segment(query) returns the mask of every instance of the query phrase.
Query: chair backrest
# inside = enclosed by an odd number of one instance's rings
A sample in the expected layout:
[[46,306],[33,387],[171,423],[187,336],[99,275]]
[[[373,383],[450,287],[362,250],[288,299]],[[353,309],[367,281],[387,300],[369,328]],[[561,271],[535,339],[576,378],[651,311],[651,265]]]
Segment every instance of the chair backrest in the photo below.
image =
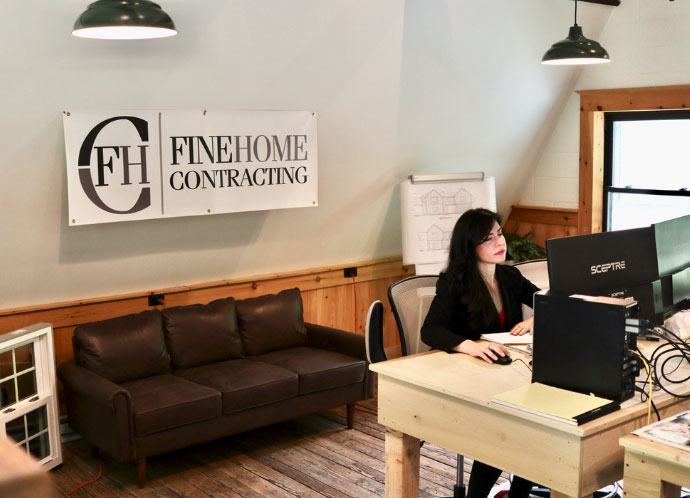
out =
[[374,363],[387,360],[383,344],[383,305],[380,300],[376,300],[370,305],[367,316],[365,331],[365,339],[366,353],[369,363]]
[[429,350],[428,346],[421,341],[420,332],[423,323],[435,294],[435,289],[438,275],[419,275],[406,278],[391,285],[388,291],[388,296],[400,335],[402,356],[406,356]]
[[[546,259],[540,259],[517,263],[514,265],[522,274],[526,278],[542,290],[548,289],[549,287],[548,268]],[[533,310],[524,305],[522,307],[523,319],[526,319],[533,315]]]

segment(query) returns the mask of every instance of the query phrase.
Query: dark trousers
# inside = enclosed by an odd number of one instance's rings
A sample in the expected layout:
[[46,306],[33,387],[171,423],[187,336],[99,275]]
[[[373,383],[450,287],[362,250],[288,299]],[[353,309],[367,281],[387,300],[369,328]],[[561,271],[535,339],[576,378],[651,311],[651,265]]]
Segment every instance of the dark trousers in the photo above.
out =
[[[467,493],[467,498],[486,498],[502,472],[501,470],[477,461],[474,461],[469,481]],[[508,496],[508,498],[528,498],[533,483],[514,475]]]

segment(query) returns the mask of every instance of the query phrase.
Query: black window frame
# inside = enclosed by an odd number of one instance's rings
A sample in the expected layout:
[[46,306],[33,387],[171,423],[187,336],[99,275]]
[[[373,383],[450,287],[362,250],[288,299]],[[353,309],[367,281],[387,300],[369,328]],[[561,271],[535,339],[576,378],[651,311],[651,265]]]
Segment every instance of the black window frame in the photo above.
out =
[[619,187],[612,187],[613,147],[613,128],[615,122],[626,121],[678,120],[690,120],[690,109],[676,110],[636,111],[604,112],[604,165],[603,184],[602,229],[610,232],[610,213],[609,194],[616,193],[690,197],[690,192],[687,188],[678,190],[647,189]]

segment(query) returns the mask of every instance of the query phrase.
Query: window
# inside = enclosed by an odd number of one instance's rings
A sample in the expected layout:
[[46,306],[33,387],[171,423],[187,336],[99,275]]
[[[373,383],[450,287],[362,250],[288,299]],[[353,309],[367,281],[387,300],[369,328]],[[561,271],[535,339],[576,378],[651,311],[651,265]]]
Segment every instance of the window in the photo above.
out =
[[673,111],[625,112],[606,112],[604,118],[604,145],[603,226],[606,231],[640,227],[690,214],[690,110]]
[[58,418],[54,358],[51,325],[39,324],[0,336],[0,429],[19,447],[31,454],[42,464],[50,468],[62,463]]

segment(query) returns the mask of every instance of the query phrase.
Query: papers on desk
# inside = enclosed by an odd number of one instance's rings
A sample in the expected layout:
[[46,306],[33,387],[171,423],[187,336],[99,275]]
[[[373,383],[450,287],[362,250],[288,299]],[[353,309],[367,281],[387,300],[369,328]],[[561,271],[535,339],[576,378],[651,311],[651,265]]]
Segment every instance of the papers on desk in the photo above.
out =
[[665,444],[688,451],[690,451],[690,411],[686,411],[642,428],[632,432],[643,438],[653,441]]
[[510,391],[496,395],[491,400],[492,402],[574,425],[580,425],[600,416],[619,409],[619,403],[607,399],[558,388],[539,383],[532,383]]
[[510,334],[510,332],[502,332],[500,333],[481,334],[481,339],[501,344],[511,349],[515,349],[525,353],[532,354],[533,334],[527,334],[520,336]]

